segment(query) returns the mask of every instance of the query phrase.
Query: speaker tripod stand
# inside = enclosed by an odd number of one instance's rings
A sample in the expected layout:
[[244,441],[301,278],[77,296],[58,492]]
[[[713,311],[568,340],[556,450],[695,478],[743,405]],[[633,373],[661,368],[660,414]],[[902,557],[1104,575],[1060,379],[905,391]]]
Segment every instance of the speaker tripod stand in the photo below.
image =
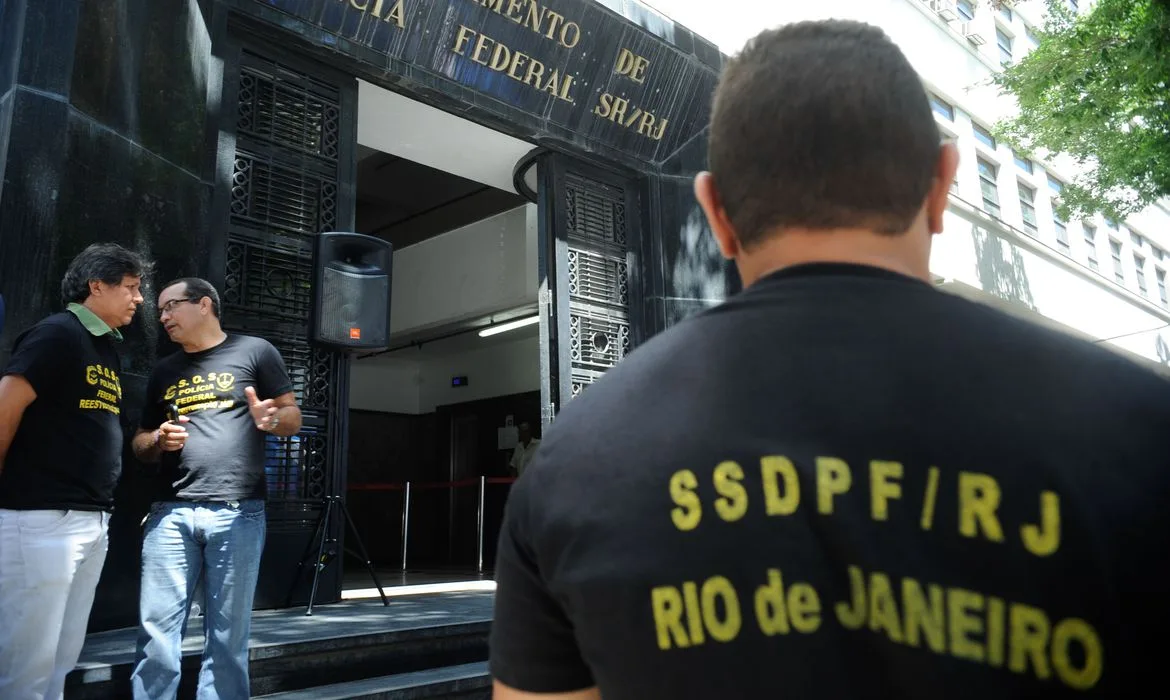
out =
[[[339,509],[356,543],[361,559],[364,563],[379,593],[384,606],[388,606],[389,602],[355,525],[342,498],[337,496],[326,496],[316,530],[300,562],[293,584],[294,588],[299,581],[315,541],[317,546],[312,585],[306,611],[307,617],[312,615],[321,572],[335,559],[340,558],[343,562],[345,552],[337,552],[338,540],[329,536],[329,526],[334,517],[334,509]],[[290,589],[289,604],[291,605],[292,592]],[[326,552],[327,542],[331,548]]]

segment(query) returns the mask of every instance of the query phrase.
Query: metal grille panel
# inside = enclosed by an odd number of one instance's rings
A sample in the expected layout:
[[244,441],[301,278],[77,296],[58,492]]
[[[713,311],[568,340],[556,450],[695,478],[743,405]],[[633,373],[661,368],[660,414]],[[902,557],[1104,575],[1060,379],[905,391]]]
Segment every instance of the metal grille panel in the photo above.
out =
[[266,244],[236,236],[229,236],[223,299],[226,306],[267,316],[301,322],[308,316],[311,304],[312,266],[311,251],[307,246],[295,245],[291,241],[269,240]]
[[618,306],[624,308],[628,307],[628,266],[624,257],[611,256],[573,248],[568,249],[569,291],[571,299]]
[[307,342],[301,339],[292,339],[269,335],[268,339],[280,353],[285,363],[298,403],[303,409],[329,410],[331,397],[331,378],[336,369],[336,359],[334,353],[310,346]]
[[626,194],[624,189],[568,172],[565,178],[564,205],[567,225],[569,309],[569,348],[572,396],[577,396],[630,351],[628,240],[626,213]]
[[303,479],[304,453],[301,436],[282,437],[268,434],[265,443],[265,468],[268,494],[270,498],[287,499],[304,498],[305,484]]
[[[306,426],[299,434],[292,437],[266,436],[266,458],[265,467],[268,499],[289,501],[300,500],[320,500],[326,495],[327,485],[328,447],[326,434],[312,426]],[[307,418],[312,421],[313,416],[309,414]]]
[[236,147],[230,193],[224,289],[225,325],[232,330],[266,338],[280,352],[293,385],[293,391],[304,414],[304,427],[296,437],[267,436],[265,469],[270,501],[281,506],[271,511],[297,521],[316,516],[307,503],[325,498],[341,483],[333,473],[345,463],[332,431],[345,429],[344,373],[348,368],[344,356],[310,345],[308,320],[312,301],[312,235],[338,227],[339,207],[342,107],[340,90],[290,68],[245,52],[240,74],[236,123]]
[[270,337],[269,339],[280,353],[285,363],[286,368],[293,385],[293,391],[299,404],[304,408],[308,408],[306,400],[306,389],[310,384],[313,371],[313,352],[311,347],[303,341],[274,338]]
[[566,177],[565,201],[568,236],[582,240],[625,247],[627,243],[627,232],[624,193],[619,189],[569,173]]
[[245,67],[241,73],[237,125],[238,131],[302,153],[336,162],[339,152],[339,124],[340,118],[339,97],[336,89],[300,75],[293,75],[286,71],[280,71],[283,80],[278,80],[253,68]]
[[601,377],[605,372],[590,371],[579,369],[573,369],[571,377],[571,385],[572,397],[578,396]]
[[232,184],[231,211],[234,218],[295,233],[311,234],[334,229],[337,215],[337,183],[334,179],[266,160],[257,155],[241,151],[236,156]]
[[311,499],[320,499],[327,495],[328,486],[327,471],[329,466],[328,451],[328,442],[324,433],[312,428],[308,428],[302,431],[301,436],[304,446],[305,468],[304,479],[304,496]]
[[628,321],[624,317],[606,316],[589,313],[582,309],[575,309],[571,311],[570,326],[570,355],[574,369],[587,369],[595,371],[603,371],[616,365],[629,351],[630,338]]

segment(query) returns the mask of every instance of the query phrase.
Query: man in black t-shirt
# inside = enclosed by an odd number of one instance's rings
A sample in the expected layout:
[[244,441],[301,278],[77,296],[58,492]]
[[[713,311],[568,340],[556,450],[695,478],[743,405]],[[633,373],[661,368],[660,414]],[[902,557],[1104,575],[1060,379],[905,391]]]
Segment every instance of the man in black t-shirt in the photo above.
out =
[[175,698],[179,686],[182,636],[194,592],[201,589],[206,635],[198,690],[200,697],[249,698],[248,649],[251,613],[265,535],[265,437],[272,435],[288,437],[300,431],[301,415],[279,351],[263,339],[223,332],[219,321],[220,307],[218,292],[204,279],[185,278],[168,284],[158,296],[160,323],[182,350],[160,360],[149,379],[141,426],[133,441],[136,455],[145,462],[160,462],[162,472],[171,483],[169,492],[153,504],[144,527],[138,658],[131,679],[136,700]]
[[115,244],[93,244],[73,259],[60,285],[66,311],[48,317],[19,336],[0,383],[0,699],[61,698],[66,675],[77,662],[84,640],[90,611],[106,555],[108,523],[121,467],[122,444],[120,361],[114,345],[122,339],[118,328],[128,325],[143,300],[139,285],[149,266],[140,256]]
[[736,261],[745,291],[652,339],[563,409],[511,496],[499,546],[490,664],[500,700],[535,697],[623,700],[709,698],[964,698],[1131,697],[1142,686],[1161,687],[1170,611],[1170,383],[1113,352],[934,289],[928,267],[932,236],[940,232],[958,162],[955,147],[941,142],[921,81],[896,46],[878,29],[851,21],[798,23],[760,34],[724,69],[713,106],[708,173],[697,176],[695,191],[723,255]]

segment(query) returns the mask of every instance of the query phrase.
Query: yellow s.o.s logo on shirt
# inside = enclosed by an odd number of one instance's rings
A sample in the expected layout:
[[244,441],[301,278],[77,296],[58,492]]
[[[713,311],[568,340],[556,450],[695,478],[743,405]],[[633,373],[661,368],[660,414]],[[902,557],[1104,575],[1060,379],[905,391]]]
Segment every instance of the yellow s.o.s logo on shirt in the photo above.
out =
[[231,373],[219,373],[215,375],[215,383],[217,388],[222,392],[226,392],[232,389],[234,385],[234,375]]

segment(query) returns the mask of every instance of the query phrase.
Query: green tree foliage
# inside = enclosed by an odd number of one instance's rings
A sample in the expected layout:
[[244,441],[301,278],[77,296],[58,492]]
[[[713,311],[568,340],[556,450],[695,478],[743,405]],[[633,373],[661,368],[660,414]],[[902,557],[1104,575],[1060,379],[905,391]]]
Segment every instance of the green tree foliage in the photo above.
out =
[[1038,32],[1039,46],[995,79],[1001,89],[1018,99],[1019,115],[998,125],[999,133],[1021,150],[1068,154],[1089,169],[1065,188],[1060,202],[1063,215],[1083,216],[1099,212],[1121,217],[1170,194],[1170,2],[1166,0],[1100,0],[1090,12],[1075,17],[1062,0],[1048,0],[1048,18],[1044,29]]

